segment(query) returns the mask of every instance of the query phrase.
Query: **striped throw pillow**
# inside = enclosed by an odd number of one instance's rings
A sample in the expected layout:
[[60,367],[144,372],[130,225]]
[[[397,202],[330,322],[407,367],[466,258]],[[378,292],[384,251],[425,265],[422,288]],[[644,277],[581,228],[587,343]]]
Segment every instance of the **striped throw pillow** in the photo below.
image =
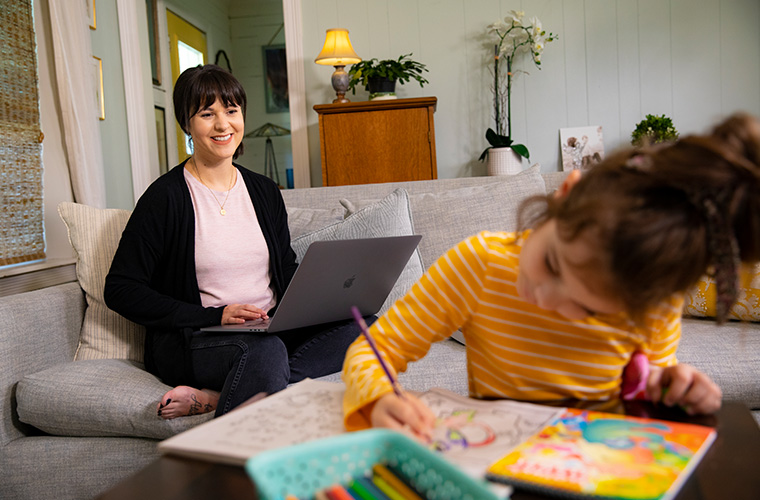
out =
[[108,272],[122,233],[130,216],[130,211],[118,209],[100,209],[76,203],[64,202],[58,206],[58,211],[67,228],[70,242],[76,254],[76,272],[79,283],[85,293],[87,305],[75,360],[104,359],[125,359],[142,363],[145,333],[145,328],[130,321],[108,308],[104,301],[104,290],[105,278]]

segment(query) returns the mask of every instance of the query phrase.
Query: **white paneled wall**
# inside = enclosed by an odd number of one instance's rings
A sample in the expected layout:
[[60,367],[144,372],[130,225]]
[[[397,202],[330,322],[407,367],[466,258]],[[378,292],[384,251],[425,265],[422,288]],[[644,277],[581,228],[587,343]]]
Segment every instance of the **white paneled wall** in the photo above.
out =
[[[718,119],[740,109],[760,117],[760,2],[756,0],[345,0],[302,0],[303,32],[312,185],[322,183],[317,118],[312,106],[330,102],[334,96],[330,83],[331,68],[312,63],[322,44],[326,28],[348,28],[355,49],[362,58],[393,58],[409,52],[428,66],[430,84],[423,89],[413,82],[398,88],[399,97],[436,96],[439,101],[435,117],[438,173],[440,179],[485,174],[485,167],[476,160],[487,144],[483,134],[492,123],[489,63],[493,45],[485,35],[485,27],[515,9],[540,17],[546,30],[559,34],[559,40],[547,45],[541,71],[524,59],[517,66],[530,74],[520,74],[512,92],[512,130],[515,140],[529,146],[532,162],[539,162],[546,173],[560,168],[559,128],[601,124],[607,151],[627,143],[636,123],[647,114],[668,114],[682,134],[703,131]],[[366,92],[358,90],[351,100],[366,100]]]

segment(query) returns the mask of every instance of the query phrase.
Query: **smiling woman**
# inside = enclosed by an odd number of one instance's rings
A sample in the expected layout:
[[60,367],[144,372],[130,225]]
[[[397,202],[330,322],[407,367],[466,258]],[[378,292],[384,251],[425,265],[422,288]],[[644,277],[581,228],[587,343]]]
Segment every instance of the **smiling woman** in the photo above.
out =
[[186,69],[177,80],[173,95],[175,114],[182,131],[192,138],[193,155],[154,182],[140,198],[126,226],[105,282],[105,301],[110,308],[146,328],[145,368],[174,388],[157,401],[157,415],[167,419],[212,411],[221,416],[259,393],[273,393],[307,377],[314,378],[340,370],[345,350],[360,332],[353,322],[338,322],[272,334],[203,334],[200,329],[207,326],[237,324],[250,320],[267,320],[285,291],[297,267],[295,253],[291,247],[286,212],[279,187],[270,179],[232,162],[241,152],[247,101],[243,87],[231,73],[213,64]]

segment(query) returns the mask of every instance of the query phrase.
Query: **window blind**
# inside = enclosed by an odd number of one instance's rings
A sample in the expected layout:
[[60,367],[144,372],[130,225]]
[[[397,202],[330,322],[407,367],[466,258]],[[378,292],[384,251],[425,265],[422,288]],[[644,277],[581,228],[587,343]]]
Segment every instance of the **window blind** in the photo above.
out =
[[33,11],[32,0],[3,0],[0,9],[0,250],[0,265],[16,264],[45,258],[43,219],[43,201],[40,114]]

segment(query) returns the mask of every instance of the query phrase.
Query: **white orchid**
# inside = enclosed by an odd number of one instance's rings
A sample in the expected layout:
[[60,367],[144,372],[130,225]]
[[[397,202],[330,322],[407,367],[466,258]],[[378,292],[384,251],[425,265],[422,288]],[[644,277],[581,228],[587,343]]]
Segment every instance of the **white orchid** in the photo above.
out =
[[[496,127],[496,131],[489,128],[486,137],[492,147],[508,146],[528,159],[529,153],[525,146],[513,143],[511,136],[511,90],[512,78],[517,72],[512,68],[516,56],[523,52],[530,52],[533,63],[540,69],[542,53],[546,43],[556,40],[557,36],[544,30],[541,21],[535,16],[529,18],[526,25],[522,24],[526,13],[522,11],[511,10],[505,18],[504,22],[498,21],[487,26],[487,33],[496,35],[498,41],[494,48],[493,70],[494,116]],[[485,156],[488,149],[481,156],[481,161]],[[502,58],[507,64],[501,63]],[[506,116],[503,112],[506,107]]]
[[524,16],[526,12],[522,11],[511,10],[505,18],[505,20],[508,24],[521,23]]
[[532,28],[532,35],[535,37],[540,36],[543,34],[543,30],[541,22],[537,17],[534,16],[530,18],[529,22]]

